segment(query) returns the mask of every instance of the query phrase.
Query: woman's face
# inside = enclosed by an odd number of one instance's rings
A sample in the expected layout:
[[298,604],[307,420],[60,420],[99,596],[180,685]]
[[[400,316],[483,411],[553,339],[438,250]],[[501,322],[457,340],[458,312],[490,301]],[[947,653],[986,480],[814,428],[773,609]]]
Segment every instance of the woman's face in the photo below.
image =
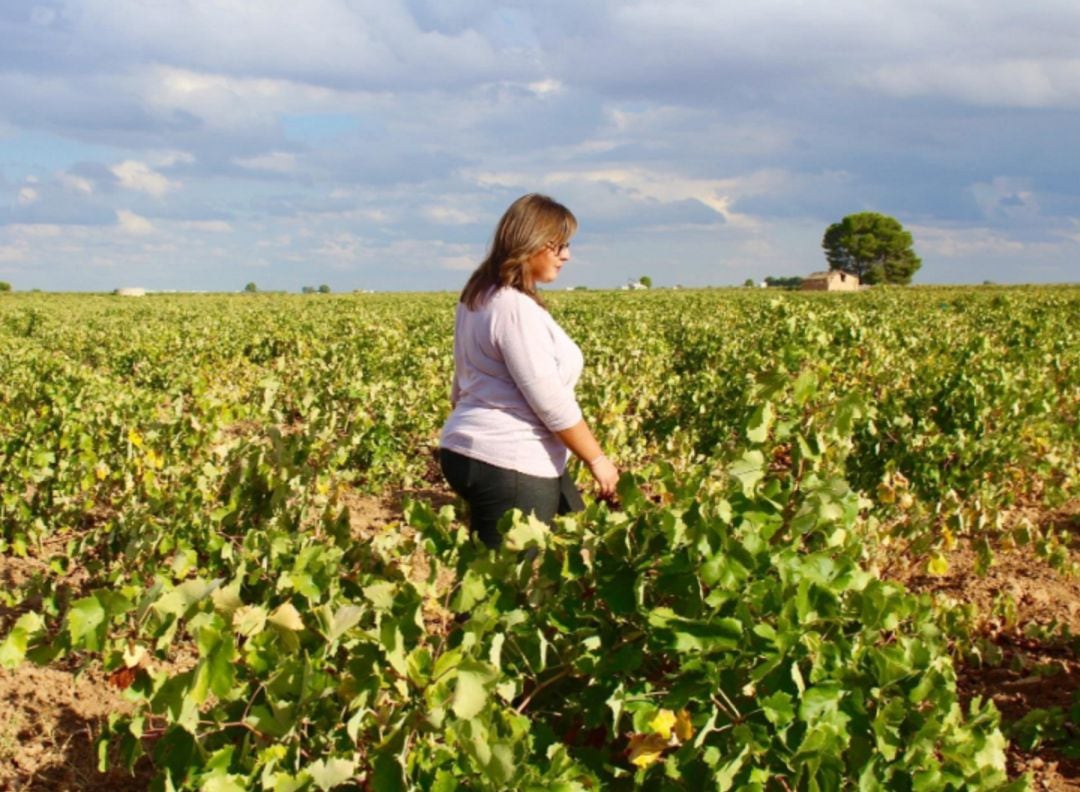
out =
[[529,259],[528,265],[530,274],[535,283],[549,283],[555,280],[564,264],[569,261],[571,257],[569,243],[551,243],[540,250]]

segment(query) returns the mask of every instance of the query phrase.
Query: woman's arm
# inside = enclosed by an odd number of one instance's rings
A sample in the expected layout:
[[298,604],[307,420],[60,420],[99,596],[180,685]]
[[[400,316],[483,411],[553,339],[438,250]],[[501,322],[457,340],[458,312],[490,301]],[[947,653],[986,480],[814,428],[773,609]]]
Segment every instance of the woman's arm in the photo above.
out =
[[509,310],[503,318],[499,335],[499,348],[508,372],[527,403],[543,424],[554,434],[578,457],[587,464],[598,484],[601,497],[614,496],[619,471],[606,457],[585,421],[571,386],[564,384],[560,379],[552,335],[545,325],[543,311],[531,303],[521,301]]
[[587,464],[598,485],[601,497],[610,497],[614,495],[619,476],[618,470],[612,462],[606,457],[584,419],[568,428],[555,433],[571,452]]

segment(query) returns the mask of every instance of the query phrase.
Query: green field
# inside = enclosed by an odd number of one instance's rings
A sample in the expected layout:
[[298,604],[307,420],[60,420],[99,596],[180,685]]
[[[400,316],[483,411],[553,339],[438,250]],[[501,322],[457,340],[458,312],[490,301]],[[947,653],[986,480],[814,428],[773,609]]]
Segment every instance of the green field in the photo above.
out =
[[[1074,572],[1071,538],[1052,524],[1012,519],[1020,508],[1048,512],[1076,503],[1080,460],[1080,287],[877,289],[848,296],[750,290],[552,293],[550,309],[586,355],[579,400],[603,447],[624,471],[618,505],[596,503],[551,529],[524,518],[507,524],[505,551],[492,555],[471,542],[431,454],[450,403],[453,295],[0,295],[0,556],[35,560],[37,573],[0,594],[0,663],[88,667],[104,674],[130,707],[101,727],[101,762],[153,775],[157,789],[671,789],[1024,789],[1006,770],[1006,737],[1067,752],[1080,735],[1068,711],[1003,726],[991,701],[958,694],[957,667],[996,663],[975,608],[944,603],[881,574],[896,555],[928,574],[945,575],[961,549],[989,569],[1002,546],[1021,547],[1065,577]],[[1068,627],[1044,624],[1041,636],[1076,657]],[[362,505],[382,503],[394,517],[365,523]]]

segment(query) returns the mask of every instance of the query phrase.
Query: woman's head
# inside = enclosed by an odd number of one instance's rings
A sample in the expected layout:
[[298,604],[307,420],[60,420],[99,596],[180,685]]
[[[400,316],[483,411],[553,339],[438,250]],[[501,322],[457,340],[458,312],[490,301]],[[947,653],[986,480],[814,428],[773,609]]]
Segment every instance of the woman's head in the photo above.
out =
[[461,301],[471,308],[476,306],[491,287],[511,286],[539,300],[535,288],[537,281],[547,282],[553,279],[561,265],[569,258],[568,245],[577,228],[577,220],[568,208],[546,196],[533,193],[522,196],[509,206],[497,225],[488,255],[473,274],[462,293]]

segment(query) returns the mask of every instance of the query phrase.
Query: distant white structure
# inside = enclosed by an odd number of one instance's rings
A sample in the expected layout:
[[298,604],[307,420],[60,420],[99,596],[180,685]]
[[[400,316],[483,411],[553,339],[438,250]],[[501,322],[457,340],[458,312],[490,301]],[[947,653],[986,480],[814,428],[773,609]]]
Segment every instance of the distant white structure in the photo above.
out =
[[113,293],[118,296],[131,297],[142,297],[146,295],[146,289],[141,287],[125,287],[116,289]]
[[649,288],[638,281],[632,280],[620,288],[623,290],[643,290]]

